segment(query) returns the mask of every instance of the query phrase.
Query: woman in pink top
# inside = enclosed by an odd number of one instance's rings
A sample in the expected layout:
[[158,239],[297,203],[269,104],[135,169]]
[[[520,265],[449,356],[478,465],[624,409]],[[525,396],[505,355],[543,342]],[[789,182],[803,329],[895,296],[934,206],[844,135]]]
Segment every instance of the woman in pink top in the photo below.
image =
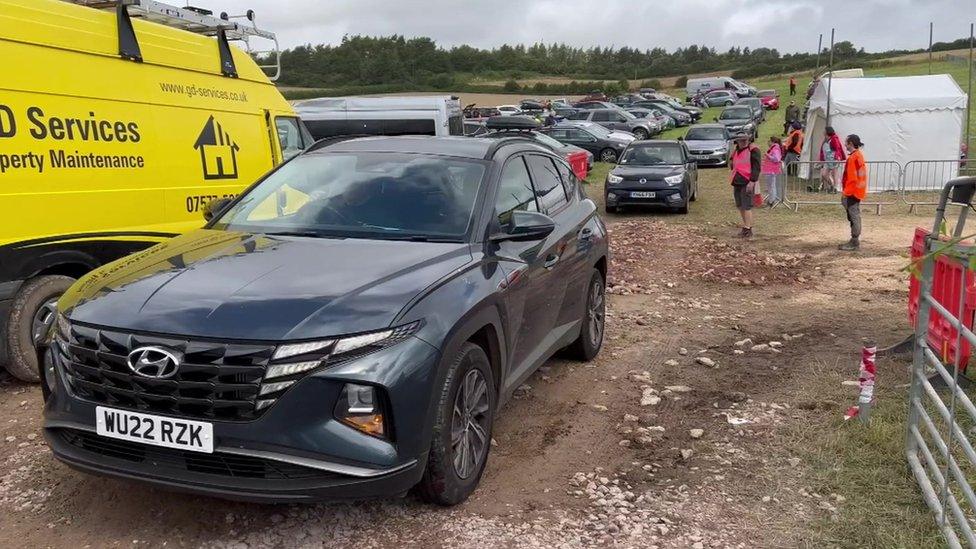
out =
[[825,135],[820,147],[819,158],[821,165],[821,190],[830,193],[837,193],[838,170],[846,159],[846,154],[843,146],[833,127],[827,126],[825,131]]
[[783,202],[784,198],[782,175],[782,170],[783,148],[780,138],[772,135],[769,140],[769,146],[762,158],[761,171],[763,181],[766,192],[766,199],[765,203],[767,207],[773,207]]

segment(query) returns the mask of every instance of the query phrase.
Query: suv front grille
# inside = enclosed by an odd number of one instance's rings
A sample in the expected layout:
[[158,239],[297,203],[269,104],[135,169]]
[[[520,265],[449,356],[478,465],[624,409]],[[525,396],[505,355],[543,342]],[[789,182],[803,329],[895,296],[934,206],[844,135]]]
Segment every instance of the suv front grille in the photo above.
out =
[[[61,359],[70,388],[78,397],[95,402],[134,410],[216,420],[245,421],[258,418],[277,397],[279,393],[260,395],[262,380],[275,349],[273,344],[192,340],[174,337],[135,334],[72,324],[67,341],[60,341]],[[135,374],[129,367],[127,361],[129,352],[143,346],[158,346],[181,353],[182,361],[174,376],[164,379],[145,377]],[[261,404],[257,405],[259,395]]]
[[212,454],[198,453],[146,445],[103,437],[84,431],[68,429],[59,429],[58,434],[68,444],[87,452],[134,463],[145,463],[161,468],[186,471],[225,477],[265,479],[269,480],[320,479],[337,478],[341,475],[307,467],[266,459],[217,452]]

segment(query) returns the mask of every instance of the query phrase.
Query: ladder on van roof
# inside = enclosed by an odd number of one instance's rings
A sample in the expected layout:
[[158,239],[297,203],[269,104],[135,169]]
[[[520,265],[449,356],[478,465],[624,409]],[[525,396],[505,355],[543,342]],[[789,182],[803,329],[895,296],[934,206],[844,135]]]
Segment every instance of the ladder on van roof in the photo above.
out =
[[[246,14],[233,16],[223,12],[216,18],[211,11],[191,6],[178,7],[154,0],[64,0],[71,3],[97,9],[116,12],[119,31],[119,53],[122,58],[142,62],[142,55],[130,19],[135,17],[198,34],[215,37],[219,46],[221,74],[236,78],[238,73],[227,41],[233,40],[244,42],[246,51],[257,59],[260,67],[271,81],[276,81],[281,75],[281,54],[276,35],[272,32],[257,28],[253,10],[247,10]],[[274,46],[264,50],[252,50],[250,42],[255,38],[270,41]],[[233,21],[233,19],[248,19],[249,25]]]

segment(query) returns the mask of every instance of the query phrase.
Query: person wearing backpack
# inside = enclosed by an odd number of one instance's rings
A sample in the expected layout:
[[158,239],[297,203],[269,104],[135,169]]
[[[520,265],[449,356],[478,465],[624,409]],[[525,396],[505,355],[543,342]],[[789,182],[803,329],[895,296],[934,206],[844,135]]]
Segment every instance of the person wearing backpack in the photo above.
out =
[[759,149],[752,143],[750,134],[742,132],[734,135],[735,147],[731,154],[729,164],[731,172],[730,183],[733,188],[733,195],[735,204],[740,213],[742,220],[741,231],[738,236],[742,238],[751,238],[753,234],[753,216],[752,212],[756,183],[759,179],[761,171],[761,155]]

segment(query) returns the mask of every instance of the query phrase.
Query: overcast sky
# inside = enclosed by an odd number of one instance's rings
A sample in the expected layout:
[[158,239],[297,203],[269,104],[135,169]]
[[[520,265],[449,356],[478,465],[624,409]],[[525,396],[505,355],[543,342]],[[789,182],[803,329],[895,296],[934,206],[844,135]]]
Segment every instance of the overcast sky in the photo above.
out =
[[191,0],[191,4],[213,10],[234,13],[250,7],[256,12],[259,25],[276,32],[283,48],[308,43],[338,44],[344,34],[428,36],[444,47],[465,44],[488,49],[506,43],[561,42],[578,46],[627,46],[641,48],[663,47],[669,50],[693,44],[705,44],[724,51],[731,46],[773,47],[785,52],[815,51],[819,32],[825,33],[824,45],[828,45],[831,26],[836,27],[837,41],[849,40],[869,51],[927,48],[929,21],[935,22],[935,41],[948,41],[969,35],[969,23],[976,18],[976,0],[506,0]]

